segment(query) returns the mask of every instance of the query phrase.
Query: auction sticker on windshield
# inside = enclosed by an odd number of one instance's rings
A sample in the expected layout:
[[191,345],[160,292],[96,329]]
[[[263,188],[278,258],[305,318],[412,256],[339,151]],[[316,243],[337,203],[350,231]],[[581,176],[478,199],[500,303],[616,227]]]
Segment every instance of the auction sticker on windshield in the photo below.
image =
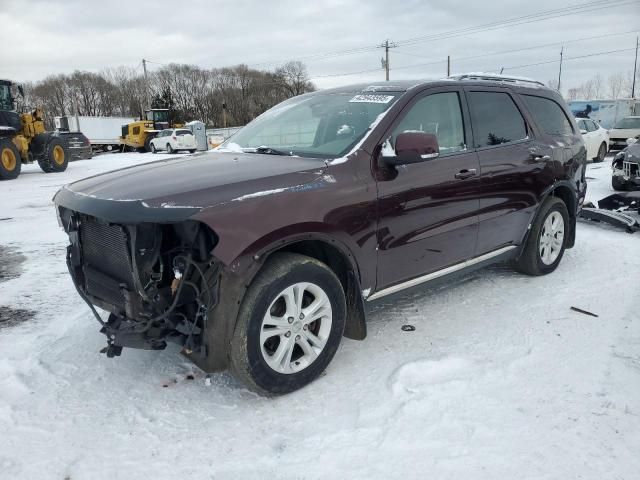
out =
[[390,102],[395,96],[384,95],[362,94],[354,96],[349,102],[352,103],[378,103],[385,104]]

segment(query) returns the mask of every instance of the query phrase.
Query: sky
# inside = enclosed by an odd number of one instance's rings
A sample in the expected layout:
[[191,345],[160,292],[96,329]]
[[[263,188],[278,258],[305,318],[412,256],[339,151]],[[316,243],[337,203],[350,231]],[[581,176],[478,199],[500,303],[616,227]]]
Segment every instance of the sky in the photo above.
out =
[[[79,70],[98,72],[107,67],[127,66],[141,69],[141,58],[148,58],[150,70],[172,62],[194,64],[204,68],[232,66],[243,63],[255,68],[272,70],[289,60],[301,60],[306,64],[312,81],[320,88],[363,82],[377,82],[385,80],[381,63],[385,49],[375,48],[387,39],[397,47],[390,49],[390,79],[439,78],[446,76],[447,55],[451,56],[451,73],[505,70],[505,74],[531,77],[545,82],[558,77],[560,48],[564,43],[563,89],[579,84],[599,73],[605,78],[614,73],[633,71],[636,37],[640,32],[640,0],[539,0],[535,2],[448,0],[439,2],[420,0],[341,0],[313,1],[288,0],[276,1],[254,0],[215,1],[191,0],[185,2],[161,0],[149,2],[78,0],[0,0],[0,77],[22,82],[42,79],[48,75]],[[544,20],[477,31],[470,28],[562,8],[567,9]],[[572,58],[616,50],[625,51],[582,58]],[[592,11],[578,12],[588,3]],[[533,66],[520,66],[545,62],[554,62]],[[468,28],[467,32],[449,33]]]

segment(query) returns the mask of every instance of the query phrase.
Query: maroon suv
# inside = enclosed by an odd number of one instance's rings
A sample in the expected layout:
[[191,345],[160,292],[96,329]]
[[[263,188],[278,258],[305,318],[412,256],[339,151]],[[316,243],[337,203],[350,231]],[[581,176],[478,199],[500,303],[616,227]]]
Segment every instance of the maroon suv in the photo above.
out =
[[[258,117],[217,150],[188,158],[172,158],[87,178],[62,188],[54,197],[58,215],[70,239],[66,260],[78,292],[94,312],[109,343],[103,351],[109,356],[119,355],[123,347],[163,350],[169,341],[180,344],[184,354],[208,373],[229,368],[252,389],[265,394],[282,394],[299,388],[317,378],[334,356],[342,336],[359,340],[366,337],[365,304],[427,282],[500,261],[510,260],[517,270],[534,276],[552,272],[575,239],[576,216],[585,195],[585,149],[579,130],[560,95],[536,82],[506,78],[462,76],[441,81],[384,83],[325,90],[289,99]],[[110,313],[105,321],[94,305]]]

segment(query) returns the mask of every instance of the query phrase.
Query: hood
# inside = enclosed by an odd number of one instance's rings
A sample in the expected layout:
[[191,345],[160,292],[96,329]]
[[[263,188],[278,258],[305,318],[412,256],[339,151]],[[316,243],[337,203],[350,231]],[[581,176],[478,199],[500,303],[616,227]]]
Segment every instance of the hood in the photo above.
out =
[[84,179],[65,186],[53,198],[57,205],[111,221],[179,221],[192,215],[201,209],[236,200],[262,196],[261,193],[284,188],[304,186],[321,176],[325,168],[325,161],[318,159],[275,155],[211,152],[197,155],[167,159],[113,171]]

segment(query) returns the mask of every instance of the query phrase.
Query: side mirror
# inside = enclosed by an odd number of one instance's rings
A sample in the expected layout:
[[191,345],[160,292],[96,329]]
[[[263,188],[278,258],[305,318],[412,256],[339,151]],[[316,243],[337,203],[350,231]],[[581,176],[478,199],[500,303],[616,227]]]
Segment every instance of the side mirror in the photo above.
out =
[[384,162],[391,165],[400,165],[417,163],[436,158],[439,156],[439,147],[437,139],[435,135],[429,133],[419,132],[407,132],[399,134],[396,138],[395,147],[395,155],[383,155]]
[[580,133],[584,135],[584,134],[588,133],[587,130],[583,129],[580,129]]

